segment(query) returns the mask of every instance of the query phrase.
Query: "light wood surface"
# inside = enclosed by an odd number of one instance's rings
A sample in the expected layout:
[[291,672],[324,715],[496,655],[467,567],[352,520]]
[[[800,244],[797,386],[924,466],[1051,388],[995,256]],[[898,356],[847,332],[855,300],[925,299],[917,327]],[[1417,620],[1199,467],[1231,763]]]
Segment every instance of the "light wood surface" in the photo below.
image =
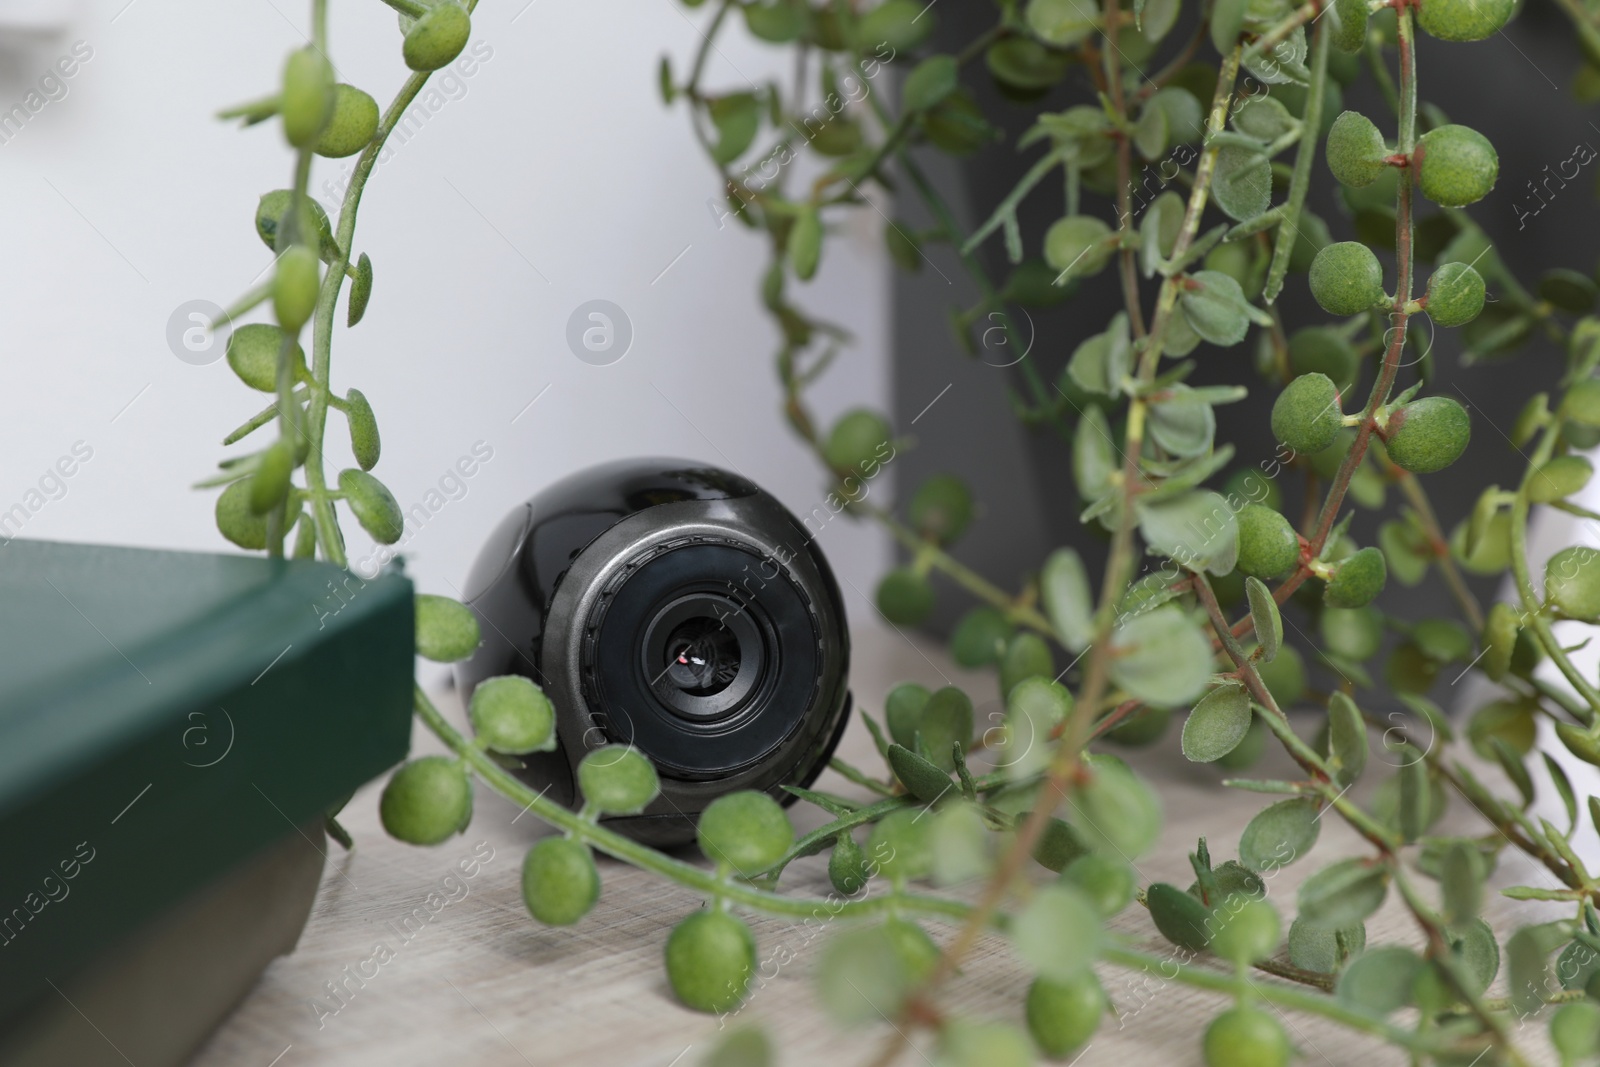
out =
[[[332,845],[317,904],[296,951],[272,964],[252,993],[195,1058],[195,1067],[269,1067],[469,1064],[479,1067],[574,1064],[626,1067],[692,1067],[717,1040],[719,1020],[684,1010],[672,999],[661,964],[662,945],[673,923],[702,903],[698,895],[601,857],[604,892],[593,912],[577,928],[554,930],[535,925],[519,901],[521,857],[542,828],[511,804],[480,788],[475,819],[466,834],[434,848],[413,848],[386,838],[377,820],[377,784],[360,792],[341,817],[358,844],[348,855]],[[886,1024],[842,1035],[824,1021],[813,994],[811,969],[828,934],[789,919],[754,918],[761,960],[791,959],[784,967],[764,961],[762,978],[739,1018],[760,1020],[780,1047],[780,1064],[853,1064],[867,1061],[889,1032]],[[1186,762],[1177,751],[1175,728],[1154,748],[1124,752],[1160,788],[1167,820],[1161,845],[1138,864],[1141,881],[1192,882],[1185,856],[1205,834],[1216,862],[1236,856],[1239,832],[1270,798],[1221,789],[1216,769]],[[1200,1033],[1222,1000],[1148,976],[1106,967],[1101,978],[1120,1016],[1108,1018],[1076,1063],[1081,1067],[1198,1067]],[[935,645],[888,630],[857,633],[853,680],[858,701],[876,714],[889,687],[902,680],[963,684],[979,701],[979,720],[999,711],[992,678],[956,670]],[[1019,1020],[1028,978],[1001,939],[984,940],[947,993],[969,1015]],[[1403,1065],[1406,1059],[1378,1043],[1314,1019],[1287,1019],[1301,1065],[1320,1067]],[[1294,889],[1315,867],[1363,848],[1337,819],[1328,818],[1312,861],[1284,869],[1268,883],[1282,915],[1292,916]],[[792,865],[784,880],[793,892],[827,894],[826,854]],[[1369,924],[1369,942],[1417,940],[1393,899]],[[1117,927],[1159,955],[1172,952],[1136,904],[1117,919]],[[1508,851],[1495,884],[1551,884],[1551,877]],[[867,767],[877,759],[858,719],[846,737],[840,754]],[[898,1062],[930,1065],[936,1058],[925,1035]],[[1273,751],[1258,770],[1261,776],[1290,771],[1287,758]],[[853,795],[861,792],[829,771],[818,787]],[[822,822],[819,812],[801,804],[792,809],[802,829]],[[1501,929],[1512,916],[1498,896],[1488,916]],[[416,751],[439,751],[438,743],[418,729]],[[1449,818],[1472,825],[1458,800]],[[441,692],[443,706],[460,715],[452,693]],[[943,942],[952,931],[935,924],[930,931]],[[1524,1034],[1543,1034],[1541,1020],[1530,1022]],[[342,984],[342,1002],[329,992]]]

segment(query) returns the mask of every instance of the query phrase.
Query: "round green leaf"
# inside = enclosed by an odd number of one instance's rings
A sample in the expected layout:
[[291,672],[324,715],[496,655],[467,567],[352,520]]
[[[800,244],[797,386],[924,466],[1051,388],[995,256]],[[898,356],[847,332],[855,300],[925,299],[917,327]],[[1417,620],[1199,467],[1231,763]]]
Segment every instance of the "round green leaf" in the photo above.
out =
[[1025,19],[1030,30],[1045,43],[1059,47],[1068,47],[1078,44],[1096,32],[1099,23],[1098,9],[1075,0],[1029,0],[1025,13]]
[[1252,714],[1250,702],[1244,685],[1232,681],[1212,690],[1196,704],[1186,721],[1182,733],[1182,748],[1186,758],[1196,762],[1211,762],[1228,754],[1241,742],[1250,725]]
[[718,797],[700,815],[697,831],[700,846],[706,856],[719,864],[725,863],[742,876],[748,877],[759,873],[778,861],[790,847],[794,838],[793,828],[782,808],[772,797],[760,792],[745,790]]
[[401,841],[419,845],[436,845],[466,827],[472,815],[472,788],[468,776],[457,759],[439,754],[411,760],[400,767],[385,786],[380,801],[380,818],[387,832]]
[[1275,509],[1261,504],[1247,504],[1236,514],[1239,530],[1238,568],[1242,573],[1258,578],[1273,579],[1285,574],[1298,563],[1300,556],[1300,540],[1286,518]]
[[1088,898],[1074,886],[1058,883],[1038,890],[1014,921],[1011,930],[1012,941],[1019,956],[1040,976],[1059,981],[1070,980],[1084,973],[1097,958],[1103,935],[1100,916]]
[[[971,745],[974,719],[972,702],[965,692],[955,686],[946,686],[933,693],[922,711],[918,724],[922,748],[931,762],[946,773],[954,770],[953,747],[958,744],[965,750]],[[915,752],[917,746],[906,746]]]
[[[589,752],[580,763],[578,769],[578,784],[586,805],[597,811],[609,814],[634,814],[644,809],[660,792],[659,778],[649,758],[631,745],[608,745]],[[787,819],[778,808],[778,816],[784,827],[788,827]],[[704,818],[703,812],[701,835],[705,840]],[[789,846],[786,840],[779,854]]]
[[1560,550],[1547,561],[1545,569],[1545,598],[1565,616],[1578,619],[1592,620],[1600,617],[1600,551],[1580,544]]
[[1486,297],[1486,285],[1481,275],[1471,265],[1460,263],[1447,263],[1440,266],[1429,279],[1425,299],[1425,308],[1431,319],[1438,325],[1446,327],[1462,326],[1474,320],[1483,309]]
[[1294,797],[1271,805],[1253,817],[1241,836],[1239,850],[1241,863],[1255,871],[1268,871],[1293,863],[1308,852],[1315,845],[1320,829],[1317,804],[1312,798]]
[[1230,143],[1223,146],[1218,152],[1214,169],[1212,192],[1217,205],[1234,220],[1243,221],[1261,215],[1269,208],[1272,183],[1271,164],[1265,152]]
[[908,966],[896,947],[892,935],[881,926],[866,927],[845,926],[825,944],[816,969],[816,991],[823,1008],[834,1022],[841,1027],[861,1026],[897,1016],[913,981]]
[[1424,966],[1423,961],[1410,949],[1396,945],[1383,945],[1370,948],[1352,960],[1341,974],[1335,989],[1336,997],[1346,1003],[1382,1015],[1398,1010],[1412,1003],[1412,989]]
[[1086,973],[1065,983],[1041,977],[1035,979],[1029,988],[1026,1000],[1026,1017],[1030,1033],[1040,1049],[1053,1058],[1065,1059],[1092,1037],[1106,1006],[1106,995],[1092,973]]
[[1344,316],[1359,314],[1385,301],[1382,268],[1372,250],[1363,244],[1354,241],[1329,244],[1319,251],[1312,263],[1308,280],[1313,296],[1321,307],[1330,314]]
[[399,540],[403,532],[404,519],[399,506],[390,492],[377,478],[364,471],[346,468],[339,474],[339,487],[346,497],[346,501],[362,527],[380,544],[393,544]]
[[927,578],[907,566],[888,571],[880,581],[875,593],[875,603],[886,620],[896,626],[916,625],[928,617],[934,607],[935,593]]
[[709,1013],[726,1013],[742,1003],[757,962],[756,944],[748,925],[728,912],[705,909],[689,915],[672,930],[665,947],[665,960],[670,984],[681,1002],[692,1009]]
[[469,658],[476,649],[480,640],[480,630],[476,615],[465,605],[451,598],[430,594],[418,594],[415,598],[415,645],[417,655],[436,662],[455,662]]
[[315,149],[316,154],[329,158],[343,158],[359,152],[369,144],[376,131],[380,119],[378,104],[369,94],[351,85],[340,83],[334,86],[334,103],[331,117],[318,138]]
[[1044,244],[1044,259],[1066,278],[1093,276],[1106,266],[1114,250],[1114,244],[1109,240],[1112,230],[1103,220],[1092,216],[1073,215],[1063,218],[1054,223],[1046,233]]
[[1098,852],[1130,860],[1142,855],[1154,846],[1160,835],[1162,820],[1160,801],[1153,790],[1120,760],[1109,756],[1092,756],[1085,760],[1091,776],[1069,800],[1066,813],[1081,837]]
[[1498,156],[1492,144],[1481,133],[1464,126],[1447,123],[1430,130],[1418,139],[1416,150],[1418,184],[1424,196],[1441,206],[1457,208],[1464,207],[1481,199],[1493,188],[1498,176]]
[[901,99],[902,107],[909,112],[925,111],[942,101],[957,89],[959,70],[956,58],[949,55],[934,55],[920,62],[906,78],[902,88]]
[[554,710],[549,698],[530,680],[521,676],[505,675],[485,679],[476,686],[471,696],[469,714],[477,738],[491,750],[514,755],[553,750],[556,746]]
[[910,749],[915,745],[923,711],[931,697],[931,692],[925,687],[915,682],[901,683],[889,692],[885,704],[885,717],[890,737],[897,743]]
[[403,44],[403,60],[412,71],[432,71],[440,69],[455,60],[465,47],[471,32],[470,17],[464,8],[452,0],[442,0],[417,19],[405,36]]
[[1190,492],[1140,501],[1137,505],[1140,533],[1151,549],[1172,559],[1189,570],[1203,570],[1218,576],[1226,575],[1236,567],[1238,552],[1238,522],[1234,511],[1225,498],[1212,490],[1195,490]]
[[1213,910],[1217,920],[1213,937],[1213,948],[1218,955],[1241,966],[1249,966],[1272,955],[1277,950],[1281,928],[1281,920],[1272,904],[1266,900],[1248,895],[1229,895]]
[[1385,447],[1387,455],[1396,465],[1414,473],[1432,473],[1451,465],[1463,452],[1470,441],[1470,419],[1464,407],[1452,398],[1445,396],[1428,396],[1406,404],[1390,414],[1386,431]]
[[1010,1023],[954,1018],[944,1025],[939,1035],[937,1051],[939,1067],[1033,1067],[1034,1051],[1027,1035]]
[[1047,558],[1040,576],[1040,593],[1047,616],[1065,646],[1079,652],[1088,646],[1093,636],[1093,604],[1088,575],[1080,557],[1074,549],[1063,547],[1055,551]]
[[1346,929],[1336,930],[1310,925],[1297,919],[1291,926],[1288,938],[1289,961],[1296,967],[1323,974],[1333,974],[1340,970],[1347,960],[1364,949],[1366,941],[1365,926],[1359,925]]
[[[228,339],[226,357],[230,367],[248,387],[264,392],[275,393],[278,356],[287,335],[277,325],[253,323],[237,327]],[[290,353],[292,380],[299,381],[306,373],[303,351],[298,343],[290,342]]]
[[1178,607],[1170,604],[1161,606],[1128,621],[1115,630],[1112,637],[1114,655],[1110,669],[1114,682],[1135,698],[1155,705],[1170,707],[1183,704],[1197,696],[1211,677],[1213,661],[1211,645],[1199,626]]
[[1338,182],[1353,188],[1361,188],[1372,184],[1383,172],[1388,149],[1377,127],[1363,115],[1354,111],[1345,111],[1336,118],[1327,135],[1325,149],[1329,168]]
[[262,550],[266,548],[267,538],[267,517],[254,511],[251,505],[252,486],[249,478],[229,484],[218,497],[215,507],[215,520],[219,530],[228,540],[239,547],[249,550]]
[[1311,924],[1335,928],[1350,927],[1362,922],[1380,907],[1386,894],[1388,874],[1385,869],[1360,859],[1352,859],[1337,862],[1318,871],[1304,882],[1299,891],[1300,918]]
[[1051,758],[1053,749],[1049,742],[1050,736],[1072,710],[1073,702],[1070,692],[1061,684],[1043,676],[1034,676],[1018,682],[1007,695],[1006,738],[1003,751],[997,755],[997,761],[1010,779],[1026,779],[1044,770]]
[[1244,339],[1249,327],[1248,305],[1238,281],[1229,275],[1216,270],[1202,270],[1194,274],[1180,293],[1180,305],[1190,326],[1202,339],[1223,347],[1235,345]]
[[1018,683],[1029,677],[1042,676],[1051,678],[1055,677],[1054,659],[1049,646],[1039,634],[1024,631],[1016,634],[1009,641],[999,666],[1002,696],[1007,696]]
[[600,879],[588,846],[566,837],[550,837],[537,842],[525,856],[521,881],[523,899],[531,915],[545,925],[572,925],[582,919],[592,907],[600,894]]
[[1187,386],[1179,384],[1168,389],[1166,398],[1148,408],[1150,436],[1167,451],[1179,457],[1192,457],[1204,455],[1211,451],[1216,429],[1215,415],[1211,406],[1203,397]]
[[1528,479],[1528,491],[1530,499],[1536,503],[1549,503],[1569,497],[1582,490],[1593,477],[1593,465],[1587,458],[1579,455],[1567,455],[1553,458],[1537,469]]
[[996,663],[1003,651],[1004,645],[1015,629],[1002,611],[987,605],[980,605],[962,616],[952,633],[949,644],[951,656],[961,666],[971,668],[990,666]]
[[869,863],[875,864],[879,873],[893,881],[912,880],[926,875],[932,868],[931,824],[922,818],[922,810],[903,808],[887,814],[875,824],[868,841],[867,852]]
[[942,886],[955,885],[986,876],[993,869],[988,847],[991,835],[978,808],[965,800],[944,804],[932,818],[932,867],[930,875],[935,884]]
[[1338,388],[1330,378],[1320,373],[1307,373],[1294,378],[1275,401],[1271,416],[1272,431],[1277,438],[1296,452],[1308,454],[1318,453],[1332,445],[1339,436],[1343,415]]
[[308,46],[291,52],[284,69],[279,104],[285,138],[294,147],[303,149],[312,147],[327,124],[334,106],[334,72],[327,58],[320,50]]

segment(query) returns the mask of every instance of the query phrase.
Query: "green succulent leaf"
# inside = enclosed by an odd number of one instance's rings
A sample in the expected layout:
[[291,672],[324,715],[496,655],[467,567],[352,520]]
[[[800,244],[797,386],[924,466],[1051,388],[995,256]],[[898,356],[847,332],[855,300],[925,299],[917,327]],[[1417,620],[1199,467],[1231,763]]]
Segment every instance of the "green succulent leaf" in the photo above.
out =
[[1193,952],[1203,951],[1209,946],[1212,923],[1210,910],[1192,895],[1166,883],[1155,883],[1147,890],[1146,901],[1152,920],[1161,934],[1174,944]]
[[1196,490],[1169,497],[1141,500],[1137,506],[1140,533],[1152,551],[1173,559],[1185,568],[1221,576],[1233,571],[1238,559],[1238,521],[1227,500],[1218,493],[1208,490]]
[[1225,347],[1238,344],[1247,333],[1252,311],[1237,280],[1219,271],[1203,270],[1193,275],[1180,294],[1179,301],[1188,324],[1199,337],[1214,344]]
[[1213,656],[1210,643],[1198,625],[1176,606],[1169,603],[1125,622],[1114,631],[1112,638],[1114,654],[1110,670],[1114,681],[1133,697],[1159,706],[1172,707],[1181,705],[1199,695],[1211,675]]
[[1373,946],[1351,961],[1341,974],[1335,989],[1335,995],[1345,1003],[1383,1016],[1413,1004],[1413,987],[1426,965],[1411,949],[1396,945]]
[[927,111],[943,101],[955,91],[958,85],[959,68],[955,57],[947,55],[935,55],[923,60],[907,75],[901,91],[901,102],[904,109],[909,112]]
[[1351,859],[1337,862],[1318,871],[1303,883],[1298,894],[1300,918],[1310,924],[1328,928],[1347,928],[1362,922],[1381,906],[1387,891],[1388,872],[1384,868],[1360,859]]
[[1090,968],[1098,955],[1103,936],[1099,913],[1082,891],[1068,884],[1060,883],[1044,888],[1035,893],[1013,922],[1012,941],[1019,955],[1039,975],[1055,981],[1068,981],[1078,977]]
[[1258,871],[1270,871],[1294,862],[1314,847],[1320,831],[1319,806],[1312,798],[1296,797],[1275,803],[1257,814],[1246,827],[1240,839],[1240,861],[1249,868]]
[[1275,659],[1282,644],[1283,626],[1280,612],[1272,595],[1260,580],[1252,576],[1245,579],[1245,587],[1254,630],[1261,649],[1263,661],[1269,663]]
[[1086,648],[1092,639],[1094,630],[1092,596],[1088,575],[1080,556],[1073,549],[1064,547],[1056,550],[1048,557],[1040,575],[1040,593],[1046,613],[1055,631],[1067,648],[1078,651]]
[[1182,734],[1182,749],[1187,758],[1196,762],[1211,762],[1226,756],[1243,740],[1252,720],[1251,704],[1244,686],[1235,682],[1222,685],[1208,693],[1197,703],[1185,722]]

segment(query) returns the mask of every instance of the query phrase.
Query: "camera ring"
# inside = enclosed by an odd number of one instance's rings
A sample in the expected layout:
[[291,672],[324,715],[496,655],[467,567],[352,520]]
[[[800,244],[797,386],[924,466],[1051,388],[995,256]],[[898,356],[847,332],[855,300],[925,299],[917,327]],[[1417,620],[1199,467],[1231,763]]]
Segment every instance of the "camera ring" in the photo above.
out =
[[[698,723],[672,715],[676,726],[667,734],[678,739],[699,738],[695,745],[738,742],[737,751],[713,767],[700,765],[708,756],[685,757],[681,748],[678,758],[648,740],[662,741],[661,715],[615,699],[615,670],[604,670],[603,627],[634,578],[658,560],[682,549],[705,548],[731,549],[753,561],[777,560],[777,555],[756,543],[739,538],[704,534],[692,534],[638,547],[607,576],[591,602],[580,625],[578,678],[589,721],[605,741],[638,745],[654,759],[663,775],[690,781],[724,778],[758,764],[803,728],[807,712],[821,697],[827,662],[822,619],[812,595],[785,563],[764,580],[763,588],[776,584],[794,600],[787,626],[773,626],[769,648],[782,651],[773,657],[783,670],[771,669],[741,713],[714,723]],[[735,587],[726,577],[674,586],[671,592],[727,592]],[[781,692],[784,709],[770,706]],[[629,604],[620,614],[631,615],[639,606]],[[793,712],[787,716],[771,714],[779,709]]]

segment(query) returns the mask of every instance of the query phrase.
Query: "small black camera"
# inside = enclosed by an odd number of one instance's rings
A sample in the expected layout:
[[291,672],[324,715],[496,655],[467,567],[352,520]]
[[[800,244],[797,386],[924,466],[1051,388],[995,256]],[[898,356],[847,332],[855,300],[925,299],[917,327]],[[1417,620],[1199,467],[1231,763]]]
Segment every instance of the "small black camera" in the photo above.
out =
[[741,476],[684,460],[622,460],[576,473],[540,492],[507,516],[492,534],[471,569],[464,597],[481,623],[482,641],[474,656],[456,666],[456,681],[464,701],[484,677],[519,673],[540,685],[556,706],[558,749],[526,757],[517,776],[566,805],[579,805],[575,768],[589,751],[610,744],[632,744],[655,763],[662,792],[642,814],[606,820],[633,838],[663,847],[693,840],[696,816],[716,797],[735,790],[762,789],[784,803],[794,799],[780,787],[809,785],[826,765],[849,719],[848,634],[838,584],[809,531],[773,497]]

